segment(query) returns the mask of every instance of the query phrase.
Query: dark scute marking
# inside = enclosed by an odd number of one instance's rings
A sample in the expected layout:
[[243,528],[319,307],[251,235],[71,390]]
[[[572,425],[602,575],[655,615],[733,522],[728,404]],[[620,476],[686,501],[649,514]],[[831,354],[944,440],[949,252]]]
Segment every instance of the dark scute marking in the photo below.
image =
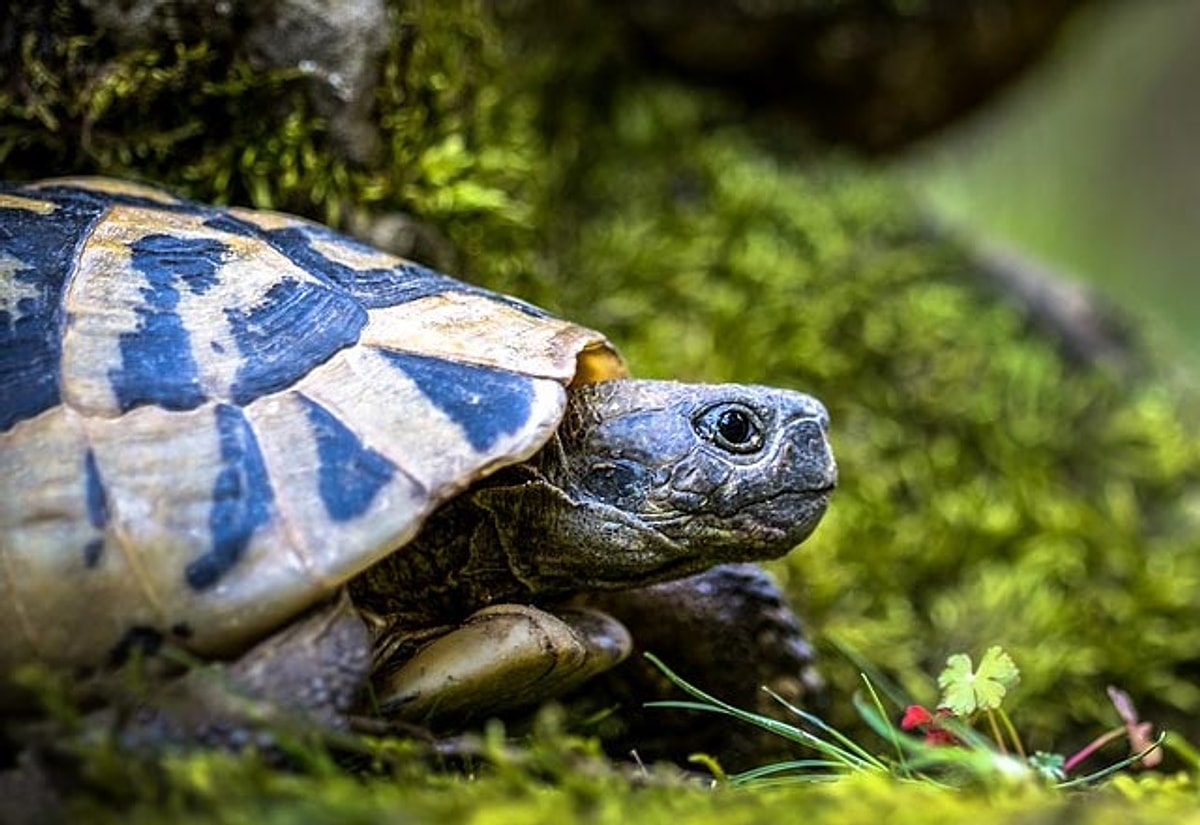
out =
[[225,314],[243,360],[236,374],[230,393],[233,402],[244,405],[261,396],[287,388],[342,349],[356,343],[367,320],[367,313],[358,302],[341,292],[316,282],[302,282],[287,278],[273,285],[258,305],[250,308],[227,308]]
[[44,199],[51,198],[57,201],[64,200],[74,202],[92,204],[95,208],[104,209],[113,204],[118,204],[165,211],[189,213],[195,212],[208,208],[186,202],[173,204],[131,193],[113,192],[98,190],[71,184],[56,184],[48,186],[39,186],[36,190],[29,192],[30,196]]
[[170,631],[172,636],[181,639],[187,639],[193,637],[193,630],[187,622],[177,622],[171,626]]
[[103,555],[104,545],[104,538],[97,538],[88,542],[85,546],[83,552],[84,563],[87,568],[92,569],[97,567]]
[[194,590],[203,590],[212,586],[239,561],[256,530],[271,519],[274,496],[256,436],[240,408],[222,404],[215,408],[222,466],[213,487],[209,526],[212,543],[210,550],[187,565],[185,572],[186,583]]
[[[312,223],[270,230],[259,230],[259,236],[311,275],[343,290],[368,309],[394,306],[429,296],[450,292],[477,294],[505,304],[535,317],[548,317],[544,311],[524,302],[467,284],[418,264],[403,262],[394,267],[358,269],[328,258],[313,245],[316,241],[345,247],[359,252],[372,253],[376,251],[367,245],[324,226]],[[215,228],[229,227],[229,231],[248,232],[248,224],[226,215],[226,220],[208,222]]]
[[354,432],[318,403],[302,395],[317,448],[319,461],[318,491],[329,516],[336,521],[347,521],[364,513],[380,490],[390,482],[396,471],[395,465],[384,456],[364,445]]
[[148,656],[155,654],[162,647],[163,637],[161,632],[152,627],[141,625],[130,627],[108,654],[109,665],[114,667],[122,665],[135,655]]
[[181,286],[193,294],[203,294],[218,283],[218,273],[227,250],[224,244],[209,238],[182,238],[161,234],[144,236],[131,245],[133,269],[144,277],[146,284],[140,291],[146,303],[134,309],[138,317],[137,329],[119,336],[122,366],[109,372],[109,378],[122,413],[142,404],[154,404],[170,410],[187,410],[195,408],[207,400],[199,381],[198,370],[189,335],[177,313]]
[[503,436],[513,434],[526,424],[531,414],[533,395],[532,379],[517,374],[480,366],[458,363],[427,356],[381,350],[381,354],[416,383],[425,396],[443,412],[463,428],[472,447],[477,451],[487,451]]
[[91,199],[39,192],[23,193],[19,187],[0,184],[0,192],[57,202],[60,206],[49,214],[43,215],[25,209],[0,207],[0,258],[13,258],[25,265],[9,275],[16,292],[33,293],[18,300],[16,306],[0,311],[0,432],[6,431],[18,422],[32,417],[60,403],[59,371],[61,351],[60,331],[63,321],[63,298],[75,260],[75,250],[104,210],[104,205]]
[[265,239],[279,251],[305,270],[339,287],[368,308],[392,306],[432,294],[466,288],[461,282],[419,266],[405,263],[395,267],[358,269],[328,258],[313,246],[313,241],[322,241],[369,253],[375,252],[363,244],[324,227],[315,225],[282,228],[263,233]]
[[217,212],[203,222],[205,226],[214,230],[249,238],[259,238],[262,233],[258,227],[251,223],[236,217],[226,212]]
[[88,449],[85,455],[85,493],[87,510],[90,524],[97,529],[105,528],[109,520],[109,511],[107,494],[96,463],[95,455],[93,449]]
[[[89,448],[85,454],[84,475],[85,499],[89,522],[95,529],[102,530],[107,526],[110,516],[106,491],[96,463],[94,451]],[[97,537],[86,544],[83,550],[83,556],[86,567],[90,569],[97,567],[103,555],[104,537]]]
[[159,284],[170,285],[174,279],[182,280],[192,294],[203,294],[218,284],[217,272],[222,265],[228,248],[218,240],[207,238],[183,238],[162,234],[152,234],[137,240],[131,247],[135,269],[145,274],[153,287]]

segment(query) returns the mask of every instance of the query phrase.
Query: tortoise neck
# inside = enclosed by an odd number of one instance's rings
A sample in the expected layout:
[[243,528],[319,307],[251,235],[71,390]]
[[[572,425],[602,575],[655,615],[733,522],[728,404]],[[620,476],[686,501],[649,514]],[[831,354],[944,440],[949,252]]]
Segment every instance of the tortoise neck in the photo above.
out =
[[353,580],[349,587],[356,606],[377,616],[382,625],[419,629],[455,624],[486,605],[508,602],[528,603],[537,600],[536,588],[513,570],[505,537],[511,533],[500,523],[514,515],[506,511],[506,495],[497,496],[495,492],[525,485],[530,471],[526,464],[501,470],[471,490],[448,502],[431,515],[417,538]]

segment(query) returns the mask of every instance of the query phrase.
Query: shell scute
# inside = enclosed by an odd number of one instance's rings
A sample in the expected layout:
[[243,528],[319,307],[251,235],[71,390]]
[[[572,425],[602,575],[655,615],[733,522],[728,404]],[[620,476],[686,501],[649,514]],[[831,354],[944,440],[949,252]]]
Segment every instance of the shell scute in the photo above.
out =
[[206,225],[205,214],[117,203],[81,244],[66,303],[69,322],[63,338],[63,382],[69,403],[94,414],[117,415],[146,403],[186,411],[212,399],[243,404],[257,397],[284,389],[336,352],[355,343],[367,321],[366,310],[350,295],[256,239],[216,231]]
[[169,234],[154,233],[142,236],[129,245],[130,269],[139,277],[141,302],[131,308],[137,321],[133,329],[117,334],[119,363],[109,368],[107,378],[120,413],[148,403],[175,410],[193,409],[208,400],[201,385],[196,355],[192,352],[192,338],[178,310],[184,290],[194,296],[203,296],[215,286],[225,247],[214,239],[177,237]]
[[74,265],[76,242],[100,216],[104,210],[89,202],[70,201],[58,204],[32,195],[20,196],[0,190],[0,299],[0,432],[6,431],[17,422],[36,415],[59,403],[60,394],[58,366],[61,350],[59,330],[63,320],[62,294]]
[[493,448],[502,437],[517,432],[530,419],[533,397],[532,384],[528,378],[503,371],[438,359],[428,356],[382,350],[385,359],[414,381],[428,400],[462,429],[472,450],[477,453],[484,453]]

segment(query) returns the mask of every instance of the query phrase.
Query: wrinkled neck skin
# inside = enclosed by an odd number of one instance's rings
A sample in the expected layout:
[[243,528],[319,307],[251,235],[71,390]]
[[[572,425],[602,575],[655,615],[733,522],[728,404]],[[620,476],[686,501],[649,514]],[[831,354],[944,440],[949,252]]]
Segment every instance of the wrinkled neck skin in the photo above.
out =
[[816,399],[792,391],[744,385],[698,385],[622,379],[572,389],[566,416],[555,437],[530,461],[501,471],[436,512],[414,545],[404,548],[356,583],[356,598],[368,608],[410,627],[455,620],[487,604],[509,601],[548,602],[580,591],[635,587],[689,575],[720,563],[769,559],[785,554],[810,534],[824,513],[836,479],[836,468],[826,436],[827,413]]

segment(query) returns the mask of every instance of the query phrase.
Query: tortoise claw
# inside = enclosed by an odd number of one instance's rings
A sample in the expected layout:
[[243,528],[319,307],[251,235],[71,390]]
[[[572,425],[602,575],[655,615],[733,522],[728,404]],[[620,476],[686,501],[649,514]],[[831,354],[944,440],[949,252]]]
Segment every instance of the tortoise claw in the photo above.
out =
[[469,616],[458,628],[428,644],[407,662],[375,683],[376,696],[383,714],[413,721],[443,723],[477,719],[558,697],[623,661],[633,646],[625,627],[605,613],[587,608],[572,608],[553,613],[527,605],[503,604],[486,607]]

